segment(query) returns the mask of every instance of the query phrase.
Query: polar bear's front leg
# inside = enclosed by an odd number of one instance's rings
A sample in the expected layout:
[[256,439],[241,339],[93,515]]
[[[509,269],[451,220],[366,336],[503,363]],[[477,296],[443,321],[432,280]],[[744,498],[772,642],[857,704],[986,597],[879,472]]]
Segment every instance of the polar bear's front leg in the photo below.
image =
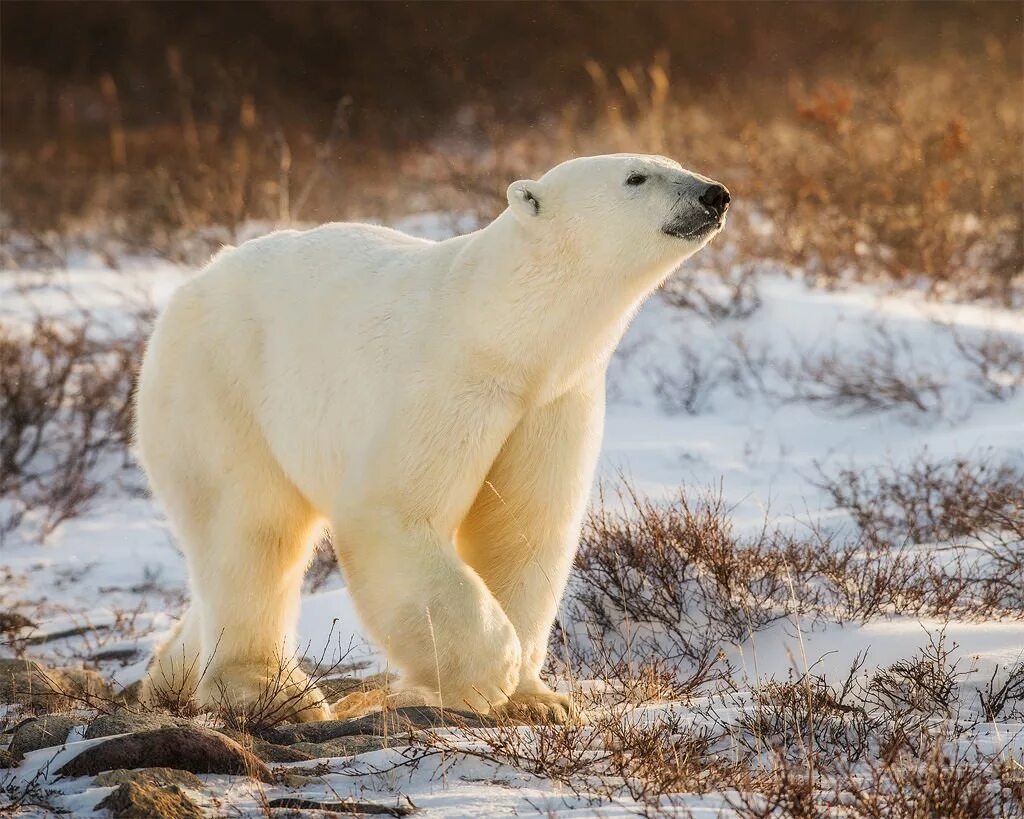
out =
[[563,722],[569,715],[569,698],[552,691],[540,678],[549,638],[576,551],[580,527],[591,487],[603,431],[604,387],[603,377],[527,415],[507,440],[471,510],[458,529],[458,553],[479,573],[501,604],[519,636],[523,653],[521,672],[512,701],[533,717]]
[[484,712],[503,705],[517,687],[521,662],[521,646],[512,623],[479,576],[457,557],[453,544],[426,522],[409,520],[398,511],[371,507],[371,514],[353,513],[334,524],[339,557],[345,569],[349,588],[364,624],[401,672],[401,686],[425,695],[426,701],[452,708],[471,708]]

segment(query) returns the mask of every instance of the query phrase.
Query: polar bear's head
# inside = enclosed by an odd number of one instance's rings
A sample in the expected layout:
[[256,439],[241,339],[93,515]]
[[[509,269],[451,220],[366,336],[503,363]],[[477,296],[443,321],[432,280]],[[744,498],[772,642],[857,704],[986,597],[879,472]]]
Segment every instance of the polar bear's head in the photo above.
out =
[[568,247],[602,272],[614,267],[627,275],[657,270],[666,274],[708,242],[723,227],[731,196],[724,185],[684,169],[676,162],[663,156],[618,154],[573,159],[554,167],[538,180],[521,180],[510,184],[507,194],[510,211],[526,231],[551,239],[554,247]]

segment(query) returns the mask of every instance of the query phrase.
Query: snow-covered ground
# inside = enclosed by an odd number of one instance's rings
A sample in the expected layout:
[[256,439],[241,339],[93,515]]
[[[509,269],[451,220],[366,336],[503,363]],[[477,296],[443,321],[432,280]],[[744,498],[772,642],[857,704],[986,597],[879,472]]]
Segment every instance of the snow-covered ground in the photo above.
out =
[[[600,482],[611,494],[624,478],[649,497],[669,498],[682,489],[721,487],[736,527],[753,531],[765,523],[796,528],[813,523],[843,528],[849,521],[818,485],[821,472],[908,464],[926,450],[935,458],[963,456],[1024,464],[1024,385],[1014,390],[1022,370],[986,373],[984,382],[957,346],[993,337],[1024,346],[1024,317],[1018,312],[976,304],[935,303],[915,291],[892,293],[863,284],[832,292],[809,286],[797,272],[765,268],[747,283],[750,314],[716,316],[671,305],[659,295],[650,300],[633,324],[612,367]],[[159,509],[140,490],[140,478],[132,468],[115,471],[101,496],[85,514],[62,523],[43,543],[36,540],[31,515],[0,545],[0,610],[16,610],[38,623],[37,636],[88,627],[81,634],[31,645],[29,655],[60,665],[119,651],[118,660],[98,663],[123,686],[142,676],[150,647],[171,627],[185,600],[185,568]],[[984,622],[947,622],[891,616],[864,624],[782,620],[740,645],[723,647],[751,687],[807,669],[840,680],[857,653],[867,651],[869,670],[911,656],[942,630],[974,682],[1024,660],[1024,621],[1010,617]],[[405,795],[427,815],[471,816],[542,812],[610,816],[635,814],[637,805],[572,794],[559,784],[479,759],[425,759],[416,765],[394,766],[404,752],[393,748],[333,762],[319,795],[350,794],[384,801]],[[83,253],[58,273],[0,272],[0,321],[18,325],[34,311],[53,317],[87,309],[101,332],[115,331],[124,324],[126,305],[160,305],[191,270],[146,259],[122,259],[116,271]],[[812,380],[793,390],[802,362],[856,365],[872,355],[927,385],[923,406],[863,407],[833,404]],[[382,660],[361,636],[361,628],[340,577],[304,599],[300,623],[301,644],[315,657],[327,643],[375,666]],[[690,263],[680,275],[724,306],[729,292],[714,271],[723,254]],[[259,813],[259,795],[253,787],[210,776],[208,784],[238,811]],[[1024,725],[1010,722],[988,726],[979,741],[998,743],[1012,759],[1024,756]],[[67,809],[85,814],[108,790],[80,781],[61,784]],[[694,816],[720,816],[721,795],[685,799]],[[422,217],[399,227],[434,235],[442,230],[440,219]],[[50,761],[52,750],[28,755],[21,776]]]

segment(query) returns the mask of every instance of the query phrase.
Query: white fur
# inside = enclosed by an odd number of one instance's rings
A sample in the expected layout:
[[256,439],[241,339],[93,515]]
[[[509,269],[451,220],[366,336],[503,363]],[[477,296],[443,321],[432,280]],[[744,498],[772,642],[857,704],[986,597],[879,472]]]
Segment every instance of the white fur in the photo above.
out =
[[[508,701],[564,707],[539,677],[550,631],[571,564],[602,435],[605,368],[639,302],[705,240],[676,239],[660,230],[695,178],[664,158],[622,155],[576,159],[509,188],[509,209],[476,233],[439,242],[416,239],[383,227],[333,223],[306,232],[284,230],[223,251],[175,294],[150,338],[138,389],[138,450],[156,495],[163,502],[188,561],[193,604],[171,639],[159,650],[144,691],[151,698],[183,684],[208,706],[223,697],[249,704],[291,652],[301,582],[316,528],[327,518],[348,585],[363,621],[410,687],[452,707],[497,708]],[[314,687],[291,709],[299,720],[323,718],[329,713]],[[622,181],[637,170],[651,175],[651,183],[634,189]],[[294,668],[285,682],[299,691],[306,679]]]

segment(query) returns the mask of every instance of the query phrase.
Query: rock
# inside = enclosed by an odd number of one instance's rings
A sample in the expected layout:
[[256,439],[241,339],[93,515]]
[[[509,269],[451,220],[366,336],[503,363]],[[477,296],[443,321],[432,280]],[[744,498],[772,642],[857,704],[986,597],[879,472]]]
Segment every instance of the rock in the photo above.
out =
[[122,661],[126,662],[136,659],[140,653],[140,649],[132,647],[127,648],[116,648],[99,651],[93,654],[90,659],[93,661]]
[[0,703],[12,703],[28,704],[36,692],[52,693],[52,686],[47,683],[52,677],[40,664],[34,661],[22,659],[0,659]]
[[295,810],[310,810],[354,816],[359,815],[383,815],[399,817],[409,816],[416,810],[412,807],[398,806],[391,807],[383,805],[352,800],[325,802],[301,798],[288,798],[271,799],[267,804],[270,809],[285,808]]
[[20,761],[12,754],[6,750],[0,750],[0,769],[6,769],[18,767]]
[[97,671],[89,669],[57,669],[57,673],[61,675],[64,684],[61,690],[67,693],[83,694],[108,698],[111,693],[109,688],[103,678]]
[[157,816],[163,819],[202,819],[203,814],[178,786],[161,787],[133,782],[125,782],[96,805],[96,810],[103,809],[110,811],[112,816],[118,819],[152,819]]
[[41,749],[60,745],[64,743],[72,729],[76,724],[76,720],[66,715],[54,714],[48,714],[24,722],[15,731],[8,751],[18,758],[29,752]]
[[182,726],[145,731],[112,738],[100,744],[85,749],[57,772],[69,776],[95,775],[101,772],[122,768],[167,767],[203,774],[214,773],[254,777],[266,782],[273,781],[272,774],[265,764],[235,741],[215,731],[203,728]]
[[265,762],[285,763],[309,761],[311,758],[308,754],[294,750],[291,746],[279,745],[272,743],[246,733],[229,728],[223,728],[220,732],[239,743],[243,747]]
[[277,744],[291,745],[301,742],[321,743],[329,740],[360,735],[387,736],[406,734],[413,730],[449,726],[487,727],[495,725],[497,721],[492,717],[469,712],[425,706],[412,706],[374,713],[354,719],[304,723],[282,726],[261,732],[261,738]]
[[74,627],[57,631],[39,634],[35,634],[30,637],[25,638],[22,642],[27,645],[40,645],[62,639],[93,633],[104,632],[110,630],[112,626],[108,624],[102,624],[100,625],[87,625]]
[[254,738],[252,745],[252,753],[265,762],[280,763],[303,762],[308,761],[313,758],[310,754],[300,750],[294,746],[278,745]]
[[97,775],[94,780],[94,785],[101,787],[110,787],[130,782],[146,785],[161,787],[174,785],[195,790],[201,790],[204,784],[193,772],[165,767],[154,767],[137,770],[118,769],[104,772]]
[[50,712],[63,710],[86,702],[93,697],[108,697],[110,692],[100,675],[95,671],[83,669],[49,669],[34,661],[23,659],[0,659],[0,703],[27,705]]
[[304,774],[295,774],[283,769],[278,772],[278,784],[291,789],[301,789],[312,784],[322,784],[324,777],[317,777]]
[[305,754],[311,759],[353,756],[359,754],[378,750],[396,744],[384,737],[359,735],[360,736],[343,737],[319,743],[301,742],[287,747]]
[[99,716],[89,725],[84,735],[84,739],[91,739],[155,729],[180,726],[181,721],[169,715],[152,712],[136,712],[122,709],[109,714]]

